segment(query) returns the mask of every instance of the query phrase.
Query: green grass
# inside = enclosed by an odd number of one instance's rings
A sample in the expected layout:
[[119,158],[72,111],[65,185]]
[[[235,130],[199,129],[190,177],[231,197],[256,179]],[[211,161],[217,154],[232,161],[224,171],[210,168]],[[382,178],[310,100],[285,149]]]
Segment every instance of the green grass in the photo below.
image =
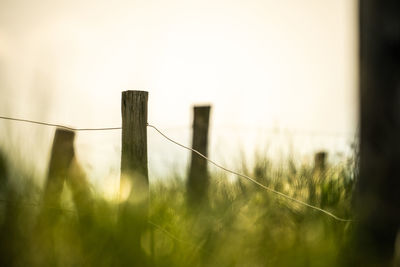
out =
[[[12,175],[2,174],[2,184],[0,218],[1,227],[0,246],[0,266],[192,266],[340,266],[341,250],[347,243],[352,230],[352,224],[338,221],[317,211],[300,205],[266,191],[245,180],[231,181],[224,172],[211,172],[211,180],[207,199],[203,204],[187,205],[185,178],[176,176],[165,175],[170,179],[159,180],[150,186],[149,218],[142,216],[143,212],[134,205],[125,205],[118,207],[117,203],[108,201],[100,196],[94,197],[85,213],[78,214],[68,201],[60,206],[44,206],[40,204],[41,190],[34,185],[29,177],[18,180],[26,182],[11,186],[4,178],[13,179]],[[241,171],[274,189],[327,210],[341,217],[351,218],[351,198],[354,181],[354,162],[350,160],[327,168],[323,173],[315,174],[311,165],[298,166],[290,160],[283,164],[274,164],[266,158],[258,157],[253,167],[242,166]],[[117,219],[120,212],[125,217]]]

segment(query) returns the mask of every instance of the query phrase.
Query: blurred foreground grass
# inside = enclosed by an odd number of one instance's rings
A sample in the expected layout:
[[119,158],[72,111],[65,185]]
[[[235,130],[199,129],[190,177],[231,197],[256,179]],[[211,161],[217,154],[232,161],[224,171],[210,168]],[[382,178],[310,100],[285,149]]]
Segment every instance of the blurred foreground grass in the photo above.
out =
[[[108,201],[100,196],[94,197],[90,206],[83,215],[68,201],[56,206],[41,206],[41,190],[32,182],[32,177],[17,170],[6,172],[4,163],[1,168],[0,243],[0,266],[278,266],[340,266],[341,250],[349,240],[353,224],[337,221],[321,213],[270,193],[245,180],[235,180],[221,172],[212,172],[207,200],[201,205],[191,206],[187,205],[185,180],[177,175],[171,175],[150,185],[150,208],[148,218],[139,218],[134,210],[126,217],[122,226],[118,218],[119,208],[118,203]],[[266,158],[258,157],[253,167],[241,166],[241,171],[274,189],[327,210],[343,218],[351,218],[351,198],[354,181],[354,161],[350,160],[328,167],[322,172],[316,172],[311,165],[296,166],[291,159],[284,164],[274,164]],[[137,249],[132,237],[140,239]],[[139,224],[143,219],[148,223],[143,227]],[[14,180],[23,181],[16,184]]]

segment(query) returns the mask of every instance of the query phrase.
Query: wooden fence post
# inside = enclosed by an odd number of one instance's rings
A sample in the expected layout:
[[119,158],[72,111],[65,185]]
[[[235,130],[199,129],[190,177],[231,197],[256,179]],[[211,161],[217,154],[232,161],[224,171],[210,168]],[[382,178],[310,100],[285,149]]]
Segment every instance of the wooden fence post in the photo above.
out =
[[69,168],[73,158],[74,158],[74,142],[75,134],[73,131],[57,128],[55,134],[52,147],[50,160],[48,172],[46,183],[44,191],[44,205],[54,206],[52,207],[59,205],[60,198],[63,188],[64,183],[68,174]]
[[325,175],[326,161],[327,153],[323,151],[322,151],[315,153],[314,160],[314,166],[313,171],[308,184],[309,190],[309,202],[313,204],[316,204],[317,196],[317,185],[322,183],[321,182],[325,179]]
[[[191,201],[195,201],[200,200],[205,198],[207,193],[209,182],[208,172],[207,165],[207,161],[203,158],[196,154],[197,153],[192,152],[191,157],[191,162],[189,171],[188,184],[188,199]],[[208,140],[209,122],[210,112],[211,106],[194,106],[193,129],[192,148],[197,151],[206,156],[208,156]]]
[[326,163],[327,153],[324,151],[320,151],[315,154],[314,161],[314,171],[320,173],[324,171],[326,167]]
[[[149,187],[148,176],[147,147],[147,112],[148,92],[142,91],[124,91],[122,94],[122,143],[121,166],[121,180],[128,179],[131,188],[130,197],[148,199],[148,191]],[[121,185],[126,184],[127,183],[121,183]]]
[[90,216],[91,202],[92,198],[89,184],[86,175],[76,159],[74,144],[75,134],[73,131],[57,128],[54,137],[48,173],[44,193],[44,201],[45,207],[53,208],[57,208],[59,204],[61,194],[63,190],[64,183],[66,182],[71,189],[73,195],[73,199],[77,209],[80,219],[87,218]]
[[360,171],[356,191],[356,204],[358,233],[358,253],[353,253],[358,266],[390,266],[393,257],[396,237],[399,231],[400,223],[400,117],[400,107],[399,103],[400,89],[400,1],[396,0],[383,1],[379,0],[362,0],[360,4],[360,87],[361,120],[360,125]]
[[[120,225],[119,232],[121,245],[120,266],[149,266],[149,261],[141,247],[141,238],[147,227],[149,198],[148,164],[147,159],[147,112],[148,92],[142,91],[124,91],[122,94],[122,101],[121,105],[122,113],[122,143],[121,166],[120,195],[120,199],[125,201],[120,204],[120,210],[119,219]],[[125,197],[122,193],[128,194]]]

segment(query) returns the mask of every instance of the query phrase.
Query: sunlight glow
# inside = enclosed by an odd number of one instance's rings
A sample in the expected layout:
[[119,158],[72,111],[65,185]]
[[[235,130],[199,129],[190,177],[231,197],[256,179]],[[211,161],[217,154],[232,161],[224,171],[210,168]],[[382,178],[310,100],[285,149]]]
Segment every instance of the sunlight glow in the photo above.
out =
[[[353,134],[357,128],[356,0],[247,1],[207,0],[190,2],[181,0],[161,1],[154,0],[116,1],[111,5],[106,1],[97,1],[95,5],[88,1],[71,1],[54,4],[42,0],[22,5],[17,1],[6,1],[8,13],[0,8],[0,15],[5,23],[0,26],[0,62],[5,74],[0,79],[3,113],[63,123],[77,127],[120,126],[120,92],[129,89],[149,90],[149,120],[182,142],[190,144],[191,106],[198,103],[212,103],[210,154],[231,164],[237,159],[238,150],[243,149],[249,156],[256,149],[263,149],[272,142],[275,147],[285,151],[294,150],[306,155],[320,149],[338,150],[342,151],[349,146],[349,138],[335,139],[311,136],[301,138],[297,135],[290,140],[277,139],[262,129],[294,129],[306,132],[336,132]],[[100,168],[106,178],[108,171],[104,168],[119,169],[119,133],[114,133],[111,138],[95,144],[95,135],[79,135],[78,142],[94,147],[86,151],[78,148],[81,158],[96,163],[91,170],[98,175]],[[150,134],[149,139],[149,159],[159,163],[148,165],[157,169],[160,162],[174,158],[183,166],[187,160],[188,153],[171,148]],[[28,151],[48,151],[35,149],[36,140]],[[179,126],[185,130],[168,130]],[[48,134],[45,141],[50,145]],[[107,142],[108,148],[102,148]]]

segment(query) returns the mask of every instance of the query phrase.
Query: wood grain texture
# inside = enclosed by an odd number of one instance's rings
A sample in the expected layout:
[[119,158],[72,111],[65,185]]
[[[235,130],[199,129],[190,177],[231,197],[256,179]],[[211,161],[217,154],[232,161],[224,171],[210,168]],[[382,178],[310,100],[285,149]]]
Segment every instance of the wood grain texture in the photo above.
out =
[[144,184],[148,184],[147,140],[147,112],[148,92],[142,91],[124,91],[122,94],[122,143],[121,166],[121,173],[130,176],[131,179],[141,179]]
[[142,91],[124,91],[122,94],[122,101],[121,105],[122,113],[122,143],[121,166],[121,174],[120,193],[126,191],[126,187],[130,189],[127,199],[123,199],[120,205],[119,216],[119,229],[118,233],[120,242],[130,245],[124,247],[129,249],[120,249],[121,266],[148,266],[148,260],[146,255],[141,246],[141,237],[146,230],[148,213],[149,199],[148,165],[147,160],[147,112],[148,92]]

